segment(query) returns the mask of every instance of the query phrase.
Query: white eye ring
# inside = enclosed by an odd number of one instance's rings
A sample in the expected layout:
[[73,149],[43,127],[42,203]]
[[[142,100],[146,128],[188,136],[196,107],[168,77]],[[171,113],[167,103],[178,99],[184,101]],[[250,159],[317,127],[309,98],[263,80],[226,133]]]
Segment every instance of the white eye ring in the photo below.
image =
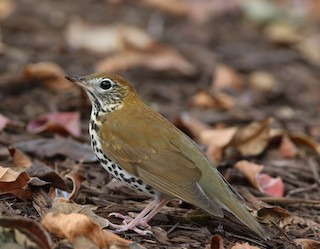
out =
[[113,81],[112,81],[109,79],[103,79],[100,83],[100,88],[104,90],[109,90],[111,89],[113,85]]

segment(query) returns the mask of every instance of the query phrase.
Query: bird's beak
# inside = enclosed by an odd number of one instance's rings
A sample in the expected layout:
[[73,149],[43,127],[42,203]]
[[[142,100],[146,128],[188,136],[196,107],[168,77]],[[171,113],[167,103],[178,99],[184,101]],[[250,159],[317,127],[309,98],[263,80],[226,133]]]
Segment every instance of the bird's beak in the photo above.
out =
[[82,77],[71,75],[66,75],[65,78],[70,81],[79,85],[84,88],[87,88],[88,86]]
[[72,75],[66,75],[65,78],[70,81],[74,83],[79,83],[81,81],[81,77]]

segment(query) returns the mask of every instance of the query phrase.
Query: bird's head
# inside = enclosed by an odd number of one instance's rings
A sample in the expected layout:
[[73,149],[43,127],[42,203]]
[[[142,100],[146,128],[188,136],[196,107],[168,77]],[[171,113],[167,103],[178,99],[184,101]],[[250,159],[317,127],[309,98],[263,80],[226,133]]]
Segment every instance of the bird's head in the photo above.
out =
[[99,112],[111,112],[116,109],[123,106],[122,105],[127,102],[134,101],[139,98],[137,98],[136,93],[132,86],[122,78],[116,75],[109,74],[105,73],[97,73],[82,77],[74,76],[65,76],[68,80],[77,84],[81,86],[86,92],[91,102],[94,109]]

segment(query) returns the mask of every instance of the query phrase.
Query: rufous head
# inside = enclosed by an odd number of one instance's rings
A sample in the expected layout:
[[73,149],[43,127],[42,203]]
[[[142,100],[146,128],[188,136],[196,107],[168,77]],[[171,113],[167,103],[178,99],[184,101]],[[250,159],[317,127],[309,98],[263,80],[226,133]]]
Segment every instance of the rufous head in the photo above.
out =
[[124,102],[128,101],[133,98],[136,98],[136,93],[132,86],[122,78],[116,75],[104,73],[97,73],[82,77],[74,76],[65,76],[66,79],[77,84],[83,88],[86,92],[92,104],[93,108],[100,109],[98,110],[108,112],[114,109],[118,106],[121,106]]

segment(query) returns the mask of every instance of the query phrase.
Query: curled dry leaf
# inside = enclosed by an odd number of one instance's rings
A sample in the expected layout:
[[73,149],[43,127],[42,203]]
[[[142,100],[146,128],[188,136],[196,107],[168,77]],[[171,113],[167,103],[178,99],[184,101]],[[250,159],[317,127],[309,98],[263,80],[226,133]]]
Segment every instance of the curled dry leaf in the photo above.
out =
[[263,207],[259,210],[258,211],[258,216],[261,221],[266,224],[276,224],[281,228],[285,227],[286,226],[291,222],[292,222],[292,218],[289,212],[286,210],[282,208],[277,206],[272,206],[268,205],[264,207]]
[[260,247],[248,245],[250,244],[248,242],[242,243],[236,242],[236,244],[230,248],[233,249],[260,249]]
[[208,129],[204,130],[201,132],[199,137],[200,143],[208,145],[215,145],[221,148],[227,145],[231,140],[237,130],[237,128],[235,127],[228,127],[230,128],[214,129]]
[[69,139],[58,137],[59,138],[39,139],[28,141],[20,142],[13,145],[16,147],[27,153],[35,154],[37,156],[41,158],[48,157],[52,157],[58,155],[62,155],[68,158],[78,161],[89,162],[94,162],[98,160],[93,153],[91,147],[87,144],[82,144],[71,139]]
[[[51,239],[49,235],[43,227],[37,222],[29,218],[18,216],[7,217],[1,216],[0,219],[0,226],[2,227],[9,228],[13,230],[17,230],[26,235],[26,240],[22,241],[21,240],[21,245],[24,249],[27,243],[28,244],[27,240],[30,240],[38,246],[38,248],[45,249],[51,249],[52,247],[52,243]],[[19,239],[21,239],[21,235],[18,239],[16,234],[15,241],[19,241]],[[2,242],[1,245],[3,245]]]
[[7,125],[10,121],[8,118],[1,114],[0,115],[0,131],[2,131]]
[[73,87],[72,83],[65,79],[65,73],[61,67],[56,64],[52,62],[40,62],[32,64],[27,64],[24,69],[24,76],[28,79],[30,79],[38,81],[47,88],[55,91],[64,90]]
[[66,190],[68,189],[62,178],[59,176],[57,172],[50,167],[45,164],[37,160],[33,162],[31,167],[26,170],[27,173],[32,177],[36,177],[46,182],[51,183],[51,187],[58,188],[62,190]]
[[67,28],[65,37],[68,44],[71,48],[76,49],[85,49],[93,52],[100,53],[109,53],[123,51],[127,45],[128,46],[143,49],[153,43],[153,39],[144,31],[136,27],[128,25],[108,25],[103,26],[91,25],[79,19],[73,19],[69,24]]
[[213,97],[213,96],[206,91],[203,90],[198,92],[194,95],[188,100],[188,104],[193,107],[203,108],[212,109],[218,107],[218,103],[217,102]]
[[282,179],[279,177],[274,178],[266,174],[260,174],[256,176],[256,179],[258,183],[260,191],[261,191],[271,196],[276,197],[283,197],[284,195],[284,187]]
[[63,112],[59,113],[55,113],[45,114],[39,117],[38,119],[30,121],[27,126],[27,130],[32,133],[48,132],[57,133],[63,135],[68,135],[70,134],[76,137],[80,135],[81,131],[80,124],[80,116],[78,112]]
[[302,146],[320,155],[320,144],[315,140],[309,136],[305,134],[301,133],[293,133],[295,134],[290,134],[289,136],[292,142],[298,146]]
[[218,65],[215,69],[212,84],[212,86],[214,90],[228,89],[234,89],[238,90],[241,89],[243,84],[240,75],[233,69],[227,66],[223,65]]
[[221,236],[218,234],[214,234],[216,235],[213,235],[210,241],[210,249],[223,249],[225,248],[223,244],[223,240]]
[[301,238],[299,239],[294,239],[294,242],[298,245],[302,247],[302,249],[316,249],[320,248],[320,242],[318,241],[317,241],[310,239]]
[[101,228],[107,227],[109,224],[109,220],[97,215],[92,211],[97,207],[93,207],[89,205],[82,205],[75,203],[71,200],[66,199],[62,198],[56,198],[54,200],[50,211],[54,213],[61,213],[66,214],[77,213],[82,214],[87,216]]
[[172,49],[168,47],[154,43],[142,49],[131,48],[113,55],[108,56],[104,59],[98,62],[95,66],[96,71],[101,72],[106,71],[111,72],[115,72],[119,71],[126,70],[133,67],[144,67],[153,70],[157,71],[174,70],[188,76],[193,75],[196,71],[195,67],[189,62],[185,59],[179,53]]
[[58,213],[54,214],[52,213],[48,213],[42,218],[41,223],[47,230],[59,237],[67,239],[73,243],[75,243],[78,238],[84,237],[90,240],[95,245],[99,248],[116,248],[120,249],[131,248],[145,248],[140,245],[134,242],[123,239],[116,235],[101,229],[100,229],[98,225],[93,222],[86,216],[82,214],[73,213],[69,214]]
[[268,144],[270,137],[269,133],[270,131],[270,127],[273,119],[269,118],[259,122],[253,122],[246,126],[239,128],[228,145],[226,147],[233,147],[237,149],[243,156],[254,156],[258,155],[264,151]]
[[259,190],[260,190],[260,187],[258,182],[257,181],[257,175],[262,171],[263,167],[262,165],[258,165],[245,160],[240,160],[242,161],[238,161],[234,166],[236,169],[243,173],[252,185],[254,187]]
[[11,156],[13,162],[17,167],[21,167],[28,168],[32,165],[31,159],[24,153],[20,150],[16,148],[12,147],[8,147],[9,152]]
[[238,162],[233,166],[237,169],[243,173],[249,181],[254,187],[262,192],[275,197],[282,197],[284,193],[284,188],[283,183],[280,177],[274,178],[266,174],[260,174],[264,166],[253,163],[243,160]]
[[29,175],[25,172],[16,172],[9,168],[5,168],[1,166],[0,167],[0,195],[3,194],[7,194],[9,193],[14,195],[18,198],[24,201],[28,200],[31,196],[31,191],[27,189],[27,184],[30,179]]
[[298,150],[297,148],[288,135],[284,134],[282,137],[279,149],[280,155],[284,158],[293,158],[298,155]]
[[69,196],[68,199],[73,200],[78,196],[81,185],[81,184],[85,179],[86,178],[76,172],[71,172],[67,174],[66,173],[65,177],[71,180],[73,184],[73,188],[72,191]]

